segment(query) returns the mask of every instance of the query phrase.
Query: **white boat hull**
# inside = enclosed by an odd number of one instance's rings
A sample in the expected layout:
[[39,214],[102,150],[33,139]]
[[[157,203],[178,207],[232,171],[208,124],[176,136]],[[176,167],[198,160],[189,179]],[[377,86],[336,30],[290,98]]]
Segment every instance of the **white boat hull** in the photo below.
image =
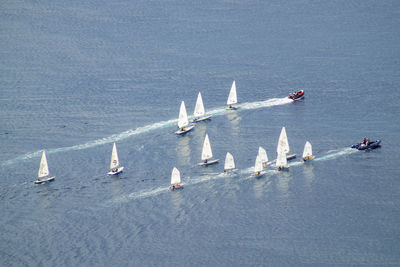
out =
[[119,174],[123,172],[124,167],[118,167],[116,171],[112,171],[112,170],[106,174],[110,175],[115,175]]
[[189,125],[191,126],[185,127],[182,131],[181,129],[175,132],[176,134],[180,135],[184,134],[188,132],[194,128],[194,125]]
[[219,160],[217,159],[213,159],[215,160],[208,160],[206,164],[205,162],[198,163],[199,166],[206,166],[218,163]]
[[40,184],[50,182],[54,180],[55,178],[55,176],[51,177],[50,177],[42,179],[38,179],[35,181],[33,182],[36,184]]
[[204,116],[206,117],[202,117],[193,119],[193,121],[194,123],[203,121],[211,119],[211,116]]
[[229,107],[229,106],[225,109],[230,110],[236,110],[239,108],[237,106],[233,106]]

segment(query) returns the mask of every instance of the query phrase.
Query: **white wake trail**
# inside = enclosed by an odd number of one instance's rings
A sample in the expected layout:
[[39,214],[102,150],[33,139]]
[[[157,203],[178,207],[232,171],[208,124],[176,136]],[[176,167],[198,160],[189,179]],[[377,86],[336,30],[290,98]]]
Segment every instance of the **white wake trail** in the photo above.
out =
[[[121,133],[95,140],[82,144],[67,147],[48,149],[46,150],[47,154],[51,154],[56,153],[69,151],[82,150],[94,147],[119,141],[133,136],[142,134],[172,126],[177,123],[177,119],[170,119],[170,120],[153,123],[145,126],[134,129],[128,130]],[[294,102],[286,97],[284,98],[277,98],[269,99],[264,101],[241,103],[236,111],[270,107],[274,106],[287,104],[292,102]],[[38,150],[40,151],[31,152],[3,162],[0,165],[1,166],[6,166],[11,165],[16,163],[34,158],[38,158],[41,154],[43,150]],[[224,108],[214,108],[216,109],[209,110],[206,114],[217,116],[226,114],[231,111]]]

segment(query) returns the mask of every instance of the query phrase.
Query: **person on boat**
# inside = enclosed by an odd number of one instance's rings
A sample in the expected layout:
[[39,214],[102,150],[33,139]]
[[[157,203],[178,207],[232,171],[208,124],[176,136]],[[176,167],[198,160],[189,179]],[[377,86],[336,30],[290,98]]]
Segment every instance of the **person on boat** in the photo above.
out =
[[205,165],[208,161],[206,158],[204,161]]
[[362,144],[366,144],[367,142],[366,136],[365,138],[364,136]]
[[366,141],[366,145],[369,145],[370,144],[370,140],[369,137]]

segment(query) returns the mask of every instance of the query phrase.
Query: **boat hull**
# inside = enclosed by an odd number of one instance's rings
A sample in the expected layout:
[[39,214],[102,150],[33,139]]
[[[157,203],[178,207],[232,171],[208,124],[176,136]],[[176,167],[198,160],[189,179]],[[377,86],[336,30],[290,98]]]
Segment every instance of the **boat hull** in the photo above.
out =
[[218,163],[219,161],[219,159],[216,159],[212,160],[208,160],[206,164],[205,162],[198,163],[199,166],[206,166]]
[[262,171],[258,173],[254,173],[252,176],[256,178],[259,178],[265,175],[267,173],[264,171]]
[[237,110],[238,108],[238,106],[230,106],[229,108],[229,106],[225,109],[230,110]]
[[289,167],[285,167],[281,168],[283,167],[279,167],[275,170],[280,171],[289,171]]
[[206,120],[210,120],[211,118],[211,116],[204,116],[206,117],[202,117],[193,119],[192,123],[193,122],[195,123],[198,122],[205,121]]
[[365,150],[374,149],[380,147],[381,140],[377,140],[375,141],[369,142],[371,143],[367,145],[359,144],[355,144],[350,147],[353,148],[360,150]]
[[117,175],[123,172],[124,167],[120,167],[115,171],[111,171],[106,174],[110,175]]
[[302,162],[304,162],[312,160],[316,157],[314,156],[308,156],[310,157],[306,157],[302,158]]
[[298,90],[300,91],[296,91],[295,93],[289,95],[288,98],[294,100],[300,100],[304,98],[304,94],[305,94],[304,90]]
[[54,181],[55,177],[55,176],[51,177],[50,177],[42,179],[38,179],[33,182],[36,184],[41,184]]
[[191,126],[186,127],[182,130],[179,130],[175,132],[177,135],[182,135],[190,131],[196,126],[193,125],[189,125]]
[[183,185],[181,184],[177,184],[175,185],[171,185],[169,188],[169,190],[173,191],[174,190],[178,190],[183,189]]

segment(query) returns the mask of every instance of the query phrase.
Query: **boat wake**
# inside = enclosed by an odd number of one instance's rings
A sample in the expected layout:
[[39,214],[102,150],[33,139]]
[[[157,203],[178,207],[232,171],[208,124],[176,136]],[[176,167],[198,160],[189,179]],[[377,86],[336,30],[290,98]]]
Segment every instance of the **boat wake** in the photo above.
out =
[[[82,144],[67,147],[48,149],[46,150],[47,154],[51,154],[63,152],[70,151],[82,150],[94,147],[119,141],[130,137],[147,133],[153,131],[173,126],[177,123],[177,119],[170,119],[172,120],[163,121],[154,123],[141,127],[135,129],[131,129],[118,134],[115,134],[110,136],[95,140]],[[242,103],[236,111],[271,107],[286,104],[294,102],[286,97],[284,98],[274,98],[263,101]],[[0,165],[1,166],[6,166],[18,163],[18,162],[25,161],[30,159],[39,157],[43,150],[38,150],[40,151],[31,152],[3,162]],[[224,106],[224,108],[216,108],[208,111],[207,114],[215,116],[223,115],[231,111],[227,110]],[[189,119],[193,119],[191,116]]]
[[[221,173],[213,173],[196,177],[184,177],[185,182],[183,184],[185,187],[220,179],[234,179],[239,178],[238,181],[254,179],[253,172],[253,166],[248,168],[236,171],[236,172],[227,174]],[[111,200],[112,203],[120,203],[127,202],[131,200],[135,200],[153,197],[160,194],[169,192],[169,186],[164,187],[159,187],[155,189],[148,190],[144,190],[137,192],[133,192],[127,195],[121,196],[116,199]],[[310,163],[314,162],[330,160],[337,158],[341,156],[348,155],[359,152],[359,151],[354,149],[348,148],[344,148],[342,149],[328,152],[324,155],[319,157],[318,156],[312,161]],[[281,173],[274,169],[275,165],[269,165],[265,171],[266,172],[265,177],[275,175]],[[295,167],[303,165],[304,163],[299,161],[288,163],[289,167]]]

